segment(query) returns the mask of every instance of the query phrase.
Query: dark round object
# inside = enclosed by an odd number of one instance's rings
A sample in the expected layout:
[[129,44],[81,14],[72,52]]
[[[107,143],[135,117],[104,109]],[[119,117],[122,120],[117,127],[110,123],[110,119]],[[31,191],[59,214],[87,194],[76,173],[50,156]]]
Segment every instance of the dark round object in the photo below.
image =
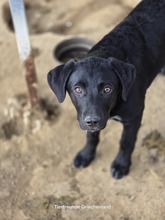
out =
[[55,48],[53,52],[53,54],[56,60],[60,61],[61,63],[65,63],[71,59],[74,59],[79,60],[83,58],[85,58],[84,57],[94,44],[95,43],[91,40],[87,38],[75,37],[73,38],[72,38],[64,40],[58,44]]

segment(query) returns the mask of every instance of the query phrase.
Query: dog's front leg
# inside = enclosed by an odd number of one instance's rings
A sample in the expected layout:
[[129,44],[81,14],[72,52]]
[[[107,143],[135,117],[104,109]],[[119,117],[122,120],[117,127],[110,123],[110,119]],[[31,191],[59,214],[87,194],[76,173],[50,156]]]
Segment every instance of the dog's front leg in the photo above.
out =
[[95,156],[96,150],[96,148],[99,142],[99,135],[100,131],[94,132],[89,132],[88,130],[87,135],[87,141],[83,149],[79,152],[78,153],[75,158],[73,162],[75,167],[80,168],[86,167],[87,166],[91,163]]
[[121,178],[126,175],[128,174],[131,163],[131,155],[134,149],[136,139],[139,128],[141,124],[142,114],[140,114],[137,118],[132,121],[128,123],[123,123],[123,131],[120,143],[120,148],[118,153],[116,157],[111,166],[111,168],[112,176],[117,179]]

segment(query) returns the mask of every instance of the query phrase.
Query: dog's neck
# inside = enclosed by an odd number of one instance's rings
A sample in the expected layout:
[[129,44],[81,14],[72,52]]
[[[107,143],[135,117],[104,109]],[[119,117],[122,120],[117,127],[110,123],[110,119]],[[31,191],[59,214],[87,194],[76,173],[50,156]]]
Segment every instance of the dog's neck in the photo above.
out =
[[92,48],[91,51],[90,50],[86,56],[87,57],[98,57],[102,58],[107,59],[111,57],[114,57],[115,58],[126,62],[127,60],[127,56],[123,53],[125,52],[116,47],[111,47],[111,50],[107,50],[107,48],[101,47],[102,48],[97,48],[95,51],[95,48]]

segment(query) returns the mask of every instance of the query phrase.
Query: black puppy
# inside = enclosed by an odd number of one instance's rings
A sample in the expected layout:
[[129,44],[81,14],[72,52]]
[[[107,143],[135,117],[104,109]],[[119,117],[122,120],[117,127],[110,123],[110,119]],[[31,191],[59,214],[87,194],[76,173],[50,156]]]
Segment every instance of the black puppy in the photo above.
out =
[[147,89],[157,74],[158,74],[165,63],[165,0],[144,0],[138,4],[136,8],[117,26],[90,50],[86,57],[79,61],[72,60],[55,68],[48,73],[48,83],[60,102],[64,101],[67,90],[76,109],[78,114],[78,119],[81,128],[87,130],[87,141],[85,146],[77,155],[74,160],[75,167],[85,167],[89,165],[94,158],[99,140],[99,133],[106,125],[108,118],[119,120],[123,123],[123,131],[120,143],[120,149],[111,167],[112,176],[116,178],[121,178],[128,173],[131,163],[131,155],[134,149],[136,138],[141,122],[144,106],[145,94]]

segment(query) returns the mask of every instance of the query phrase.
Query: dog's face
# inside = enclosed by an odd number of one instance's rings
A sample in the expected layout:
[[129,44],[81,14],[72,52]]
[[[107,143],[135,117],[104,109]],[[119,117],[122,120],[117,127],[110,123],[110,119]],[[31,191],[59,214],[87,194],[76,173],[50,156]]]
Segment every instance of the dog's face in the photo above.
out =
[[113,109],[116,103],[118,95],[122,96],[123,100],[126,101],[128,93],[134,81],[135,77],[135,69],[133,65],[127,64],[113,58],[108,59],[104,59],[96,57],[91,57],[78,61],[72,60],[65,64],[63,64],[50,71],[48,74],[48,82],[51,88],[54,92],[58,98],[59,102],[63,102],[65,98],[66,90],[67,90],[75,107],[77,111],[77,117],[81,128],[89,131],[94,132],[105,128],[108,119],[109,119],[111,110]]
[[[67,83],[67,90],[75,107],[77,111],[78,120],[81,128],[87,130],[94,131],[102,129],[106,126],[107,121],[109,118],[111,110],[115,104],[117,98],[119,83],[117,76],[110,68],[111,67],[107,68],[108,62],[104,60],[92,59],[88,59],[86,60],[80,61],[75,64],[74,70],[70,76]],[[110,77],[110,71],[112,72]]]

